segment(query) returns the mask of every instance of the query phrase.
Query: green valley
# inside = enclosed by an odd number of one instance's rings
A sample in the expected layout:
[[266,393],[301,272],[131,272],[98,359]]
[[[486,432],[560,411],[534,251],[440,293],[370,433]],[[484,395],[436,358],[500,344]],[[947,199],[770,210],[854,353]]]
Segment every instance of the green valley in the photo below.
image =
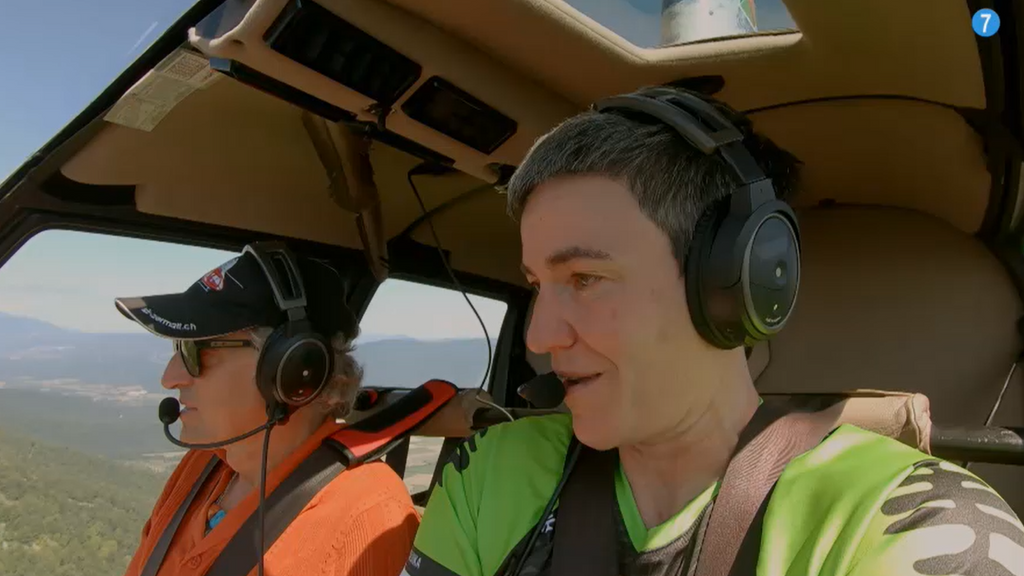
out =
[[98,456],[93,456],[43,443],[0,429],[0,574],[7,576],[76,576],[84,574],[92,576],[120,576],[138,542],[140,532],[162,487],[166,474],[129,466]]

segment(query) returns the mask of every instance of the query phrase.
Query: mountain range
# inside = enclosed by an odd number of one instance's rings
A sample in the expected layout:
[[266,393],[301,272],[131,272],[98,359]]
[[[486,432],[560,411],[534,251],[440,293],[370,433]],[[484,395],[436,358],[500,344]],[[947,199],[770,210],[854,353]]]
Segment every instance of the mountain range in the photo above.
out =
[[[91,333],[67,329],[36,319],[0,313],[0,381],[23,388],[55,381],[123,387],[139,387],[149,393],[164,394],[159,380],[172,353],[169,341],[144,333]],[[358,338],[354,355],[365,370],[364,386],[414,387],[431,378],[447,379],[462,387],[475,387],[480,383],[487,356],[487,348],[484,339],[422,340],[392,336],[367,334]]]

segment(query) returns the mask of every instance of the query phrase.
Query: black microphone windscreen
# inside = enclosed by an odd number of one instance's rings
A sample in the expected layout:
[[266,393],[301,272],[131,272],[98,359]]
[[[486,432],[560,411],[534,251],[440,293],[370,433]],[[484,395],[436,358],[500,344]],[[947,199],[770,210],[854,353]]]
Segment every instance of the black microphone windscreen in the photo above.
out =
[[555,373],[551,372],[536,377],[525,383],[518,388],[517,393],[523,398],[538,408],[545,409],[555,408],[561,404],[565,397],[565,386]]
[[158,408],[158,416],[160,421],[167,425],[171,425],[178,420],[180,413],[180,405],[178,400],[172,397],[168,397],[161,401]]

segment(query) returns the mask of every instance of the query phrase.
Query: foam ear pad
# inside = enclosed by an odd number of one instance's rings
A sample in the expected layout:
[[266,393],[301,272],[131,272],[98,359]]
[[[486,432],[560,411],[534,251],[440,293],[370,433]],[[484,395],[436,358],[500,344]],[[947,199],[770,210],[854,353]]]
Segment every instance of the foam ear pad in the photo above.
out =
[[257,384],[268,405],[281,404],[296,407],[308,404],[322,391],[333,369],[333,355],[328,342],[316,333],[303,330],[289,332],[288,324],[275,330],[267,340],[257,366]]
[[693,324],[699,335],[708,342],[718,347],[728,347],[729,341],[718,333],[714,327],[706,309],[706,297],[704,293],[705,273],[713,244],[715,232],[724,214],[718,203],[706,209],[698,221],[692,235],[685,262],[684,278],[687,302]]

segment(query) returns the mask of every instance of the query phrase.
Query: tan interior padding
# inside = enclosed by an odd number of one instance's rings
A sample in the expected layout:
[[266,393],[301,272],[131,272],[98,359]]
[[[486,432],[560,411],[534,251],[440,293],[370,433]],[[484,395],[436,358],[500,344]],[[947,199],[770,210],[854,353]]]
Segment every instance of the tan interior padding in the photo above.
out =
[[[810,0],[791,0],[788,7],[805,35],[756,37],[656,50],[636,49],[558,0],[393,1],[327,0],[324,5],[424,65],[421,81],[437,72],[520,122],[516,136],[488,158],[393,114],[388,127],[453,158],[469,176],[417,179],[429,208],[494,178],[487,162],[517,163],[535,138],[594,98],[654,82],[706,73],[722,73],[728,81],[721,97],[740,109],[808,98],[856,94],[895,93],[977,108],[984,105],[975,41],[958,5],[913,2],[893,4],[879,0],[840,0],[825,7]],[[226,78],[186,98],[150,133],[110,125],[62,168],[67,177],[91,184],[138,184],[137,207],[144,212],[360,248],[352,216],[337,209],[327,196],[328,182],[294,106]],[[978,230],[987,204],[989,179],[979,138],[955,112],[935,105],[889,100],[831,101],[765,111],[753,115],[756,128],[796,154],[804,163],[804,188],[796,203],[807,207],[826,197],[842,203],[877,204],[909,208],[936,216],[969,233]],[[518,228],[505,217],[501,195],[483,194],[436,218],[438,230],[458,269],[521,284]],[[193,38],[209,54],[237,58],[269,75],[359,114],[370,103],[363,97],[272,52],[259,40],[286,0],[259,0],[238,28],[213,41]],[[372,160],[384,208],[384,236],[390,238],[420,214],[404,176],[417,159],[382,145],[372,147]],[[912,13],[928,33],[913,34],[887,24]],[[427,228],[419,229],[417,239],[432,243]]]
[[990,179],[980,137],[956,111],[916,102],[856,100],[811,104],[762,112],[753,116],[755,129],[768,136],[803,162],[800,194],[792,201],[795,206],[812,206],[826,198],[845,203],[901,207],[932,214],[967,232],[976,232],[983,218],[989,199]]
[[[871,390],[855,390],[841,393],[846,398],[822,411],[823,416],[830,418],[834,423],[834,427],[844,424],[848,424],[895,439],[925,453],[931,454],[930,438],[932,425],[929,398],[922,394]],[[793,401],[806,401],[799,395],[775,394],[762,394],[766,400]],[[815,394],[807,394],[811,398],[815,398]]]
[[[329,181],[302,122],[301,109],[227,78],[183,101],[150,133],[111,124],[61,168],[64,174],[77,181],[95,184],[137,184],[136,205],[142,212],[228,226],[361,249],[353,215],[337,206],[330,198]],[[371,147],[371,160],[384,209],[384,234],[393,237],[422,213],[405,179],[405,173],[419,162],[416,158],[379,143]],[[417,186],[428,209],[485,183],[467,175],[458,174],[442,177],[418,177]],[[491,211],[504,219],[501,207]],[[504,204],[500,199],[494,199],[496,207]]]
[[[1022,313],[1022,304],[1004,268],[979,241],[934,218],[906,210],[863,207],[800,210],[803,273],[796,309],[785,329],[770,342],[770,362],[757,381],[758,390],[768,393],[827,393],[862,388],[897,390],[926,394],[931,400],[932,418],[937,425],[983,425],[1022,345],[1015,326]],[[980,464],[971,468],[1001,491],[1015,509],[1024,512],[1024,468]],[[1020,379],[1013,382],[994,424],[1024,426]]]
[[[597,98],[649,84],[705,74],[723,74],[727,86],[718,96],[741,110],[822,97],[886,94],[928,99],[951,105],[982,108],[985,102],[975,39],[958,3],[886,2],[882,0],[840,0],[826,5],[809,0],[792,0],[787,4],[802,34],[753,37],[652,50],[634,48],[559,0],[449,0],[442,2],[395,0],[391,3],[371,0],[325,0],[322,5],[419,62],[424,68],[420,82],[437,73],[518,121],[518,133],[491,156],[480,154],[395,112],[388,118],[388,128],[455,159],[457,167],[483,181],[494,181],[491,163],[518,164],[535,138]],[[832,101],[762,112],[753,116],[759,130],[793,150],[806,164],[805,205],[826,197],[842,203],[879,204],[917,209],[937,216],[970,233],[978,230],[988,199],[989,182],[979,138],[955,112],[936,105],[885,100]],[[207,54],[234,59],[369,120],[368,99],[270,50],[260,38],[287,0],[258,0],[241,25],[215,40],[193,37],[193,43]],[[231,108],[205,91],[189,97],[228,115]],[[929,32],[919,34],[888,24],[908,17]],[[188,145],[203,147],[203,136],[193,133]],[[155,213],[175,215],[172,208],[151,206]],[[92,181],[108,181],[95,168]],[[509,237],[492,240],[499,245],[515,241]],[[247,123],[263,123],[259,117],[248,116]]]
[[[451,263],[457,269],[478,274],[515,285],[526,286],[525,278],[520,270],[521,254],[518,225],[505,215],[506,197],[493,188],[486,188],[466,199],[450,210],[440,213],[433,217],[433,222],[444,249],[452,252]],[[433,247],[435,243],[428,226],[424,223],[411,235],[415,240]],[[430,181],[431,177],[420,177],[416,179],[417,186]]]
[[[353,217],[330,200],[329,181],[303,125],[299,108],[226,78],[184,100],[150,133],[110,124],[61,169],[73,180],[96,184],[138,184],[137,207],[144,212],[351,247],[361,248]],[[938,107],[904,102],[858,101],[809,105],[758,113],[754,125],[803,160],[804,187],[795,203],[809,206],[827,197],[845,203],[862,202],[911,207],[940,217],[963,230],[975,231],[983,216],[989,180],[977,139],[956,113]],[[505,215],[504,196],[490,189],[434,218],[436,228],[457,269],[521,285],[519,227]],[[391,238],[422,214],[404,175],[419,160],[382,144],[372,145],[371,159],[383,206],[384,237]],[[415,179],[428,209],[486,183],[466,174],[441,177],[421,176]],[[433,246],[428,227],[422,226],[413,237]],[[880,133],[887,134],[884,146],[878,146]]]

